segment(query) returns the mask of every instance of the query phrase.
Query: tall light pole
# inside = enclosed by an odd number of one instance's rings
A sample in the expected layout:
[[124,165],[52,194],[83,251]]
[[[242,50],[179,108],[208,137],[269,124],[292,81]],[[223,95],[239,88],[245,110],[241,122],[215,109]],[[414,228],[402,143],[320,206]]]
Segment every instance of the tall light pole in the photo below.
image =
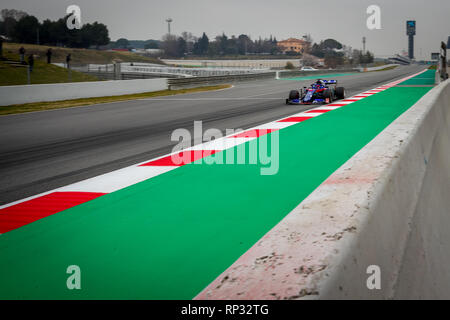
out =
[[166,19],[167,24],[168,22],[168,33],[170,36],[171,31],[170,26],[170,24],[173,20],[170,18],[168,18],[169,19]]

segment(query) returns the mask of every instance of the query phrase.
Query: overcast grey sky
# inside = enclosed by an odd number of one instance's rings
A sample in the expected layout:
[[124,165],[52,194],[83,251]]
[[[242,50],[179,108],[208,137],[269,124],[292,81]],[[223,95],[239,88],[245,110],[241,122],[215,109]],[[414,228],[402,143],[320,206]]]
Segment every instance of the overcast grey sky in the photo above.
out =
[[[6,8],[23,10],[42,20],[46,18],[56,19],[64,16],[67,6],[73,4],[80,5],[83,23],[98,21],[106,24],[110,31],[110,37],[115,40],[121,37],[135,40],[160,39],[167,31],[166,18],[170,17],[174,20],[172,24],[172,33],[179,34],[184,31],[188,31],[199,37],[204,30],[211,39],[224,31],[228,35],[248,34],[253,38],[275,36],[279,40],[291,37],[300,37],[306,33],[310,33],[315,41],[332,38],[355,48],[362,48],[362,36],[367,37],[367,49],[379,56],[389,55],[407,49],[407,40],[405,28],[406,20],[411,19],[417,20],[416,57],[429,59],[432,51],[438,51],[439,43],[450,35],[450,0],[294,0],[268,1],[264,0],[33,0],[0,0],[0,9]],[[366,8],[372,4],[379,5],[381,9],[381,30],[368,30],[366,26],[367,15]]]

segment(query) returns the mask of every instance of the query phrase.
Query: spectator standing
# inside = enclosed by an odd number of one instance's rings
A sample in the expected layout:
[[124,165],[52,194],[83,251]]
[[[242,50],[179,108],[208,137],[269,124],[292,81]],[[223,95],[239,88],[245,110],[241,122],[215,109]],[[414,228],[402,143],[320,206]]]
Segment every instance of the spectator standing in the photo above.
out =
[[3,38],[4,37],[0,36],[0,59],[4,58],[3,57]]
[[23,64],[25,64],[25,53],[26,51],[24,47],[23,46],[19,49],[20,61]]
[[68,81],[71,82],[72,82],[72,78],[70,66],[71,58],[71,54],[69,53],[66,57],[66,63],[68,71]]
[[47,63],[50,64],[51,64],[52,50],[53,49],[49,48],[46,53],[47,59]]
[[70,69],[71,54],[69,53],[66,57],[66,64],[68,69]]
[[30,54],[28,58],[29,69],[31,73],[33,71],[34,63],[34,58],[33,54]]

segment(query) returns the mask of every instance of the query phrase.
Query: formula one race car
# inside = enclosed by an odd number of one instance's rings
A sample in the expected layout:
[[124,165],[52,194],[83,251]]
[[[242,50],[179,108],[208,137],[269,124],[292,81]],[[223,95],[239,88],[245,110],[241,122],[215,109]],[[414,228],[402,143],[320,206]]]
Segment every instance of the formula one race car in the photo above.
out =
[[289,94],[289,98],[286,100],[286,104],[327,104],[333,102],[334,100],[341,99],[345,98],[345,91],[344,87],[337,87],[337,80],[323,80],[319,79],[314,83],[309,86],[299,90],[291,90]]

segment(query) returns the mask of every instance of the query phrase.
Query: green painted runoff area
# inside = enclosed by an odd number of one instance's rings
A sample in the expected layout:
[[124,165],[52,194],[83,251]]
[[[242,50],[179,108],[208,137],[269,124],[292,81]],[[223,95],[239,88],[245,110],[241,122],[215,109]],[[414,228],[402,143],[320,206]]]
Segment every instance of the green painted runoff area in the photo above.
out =
[[434,70],[428,70],[423,73],[419,75],[405,81],[400,84],[402,85],[434,85],[435,81],[435,75],[436,71]]
[[[394,87],[375,95],[279,131],[279,171],[273,175],[260,175],[260,169],[269,166],[262,164],[202,164],[201,160],[35,222],[0,236],[0,299],[192,299],[281,220],[338,168],[369,142],[387,126],[432,88],[426,87]],[[66,284],[69,275],[65,272],[69,265],[78,265],[81,271],[81,290],[68,290]],[[274,133],[263,137],[270,140]]]

